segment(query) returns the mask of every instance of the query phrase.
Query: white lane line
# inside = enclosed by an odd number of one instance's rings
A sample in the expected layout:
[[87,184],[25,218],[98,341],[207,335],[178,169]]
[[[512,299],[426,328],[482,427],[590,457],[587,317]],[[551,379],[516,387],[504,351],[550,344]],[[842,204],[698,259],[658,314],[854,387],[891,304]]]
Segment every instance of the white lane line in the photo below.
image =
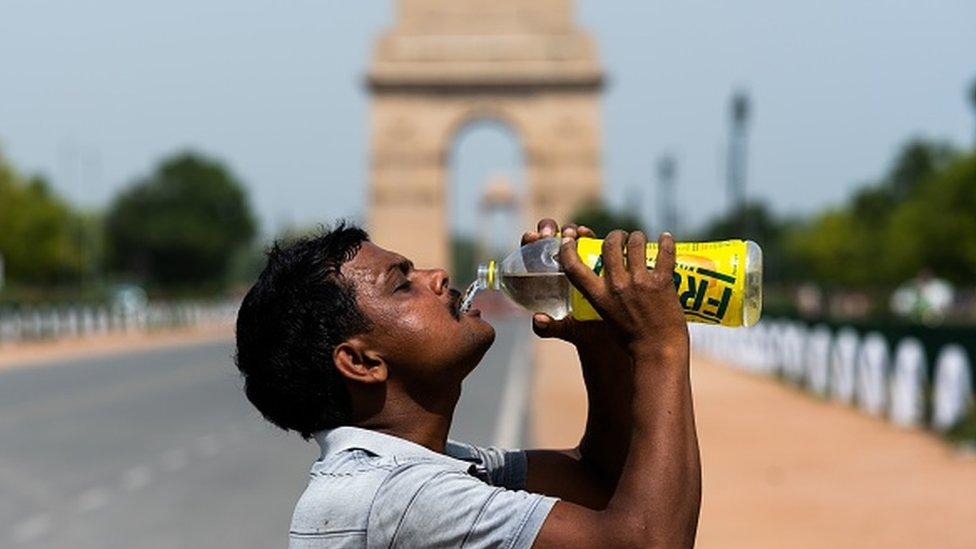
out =
[[152,479],[152,469],[147,465],[139,465],[129,469],[123,474],[122,481],[122,488],[129,492],[138,490],[148,485]]
[[26,543],[36,540],[51,530],[53,522],[50,516],[46,514],[38,514],[32,516],[23,522],[13,528],[10,539],[15,543]]
[[77,512],[81,514],[91,512],[106,506],[109,502],[111,498],[111,494],[107,489],[100,487],[96,487],[87,490],[80,495],[77,500],[76,507]]
[[164,471],[173,472],[183,469],[187,465],[188,461],[187,452],[181,448],[180,448],[170,450],[163,454],[161,461],[161,466]]
[[532,360],[531,351],[531,339],[524,330],[515,331],[516,337],[508,364],[505,385],[497,416],[493,444],[502,448],[516,448],[520,446],[522,426],[527,407],[527,402]]

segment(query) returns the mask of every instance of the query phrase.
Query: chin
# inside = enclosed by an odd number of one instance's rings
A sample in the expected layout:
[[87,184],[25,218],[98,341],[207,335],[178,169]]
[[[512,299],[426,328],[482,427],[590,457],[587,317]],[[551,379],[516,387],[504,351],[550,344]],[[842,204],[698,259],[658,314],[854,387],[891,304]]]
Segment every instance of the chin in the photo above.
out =
[[477,319],[477,325],[472,327],[466,331],[464,339],[464,358],[463,363],[468,364],[467,372],[473,370],[481,360],[494,341],[496,336],[494,328],[488,323],[480,319]]

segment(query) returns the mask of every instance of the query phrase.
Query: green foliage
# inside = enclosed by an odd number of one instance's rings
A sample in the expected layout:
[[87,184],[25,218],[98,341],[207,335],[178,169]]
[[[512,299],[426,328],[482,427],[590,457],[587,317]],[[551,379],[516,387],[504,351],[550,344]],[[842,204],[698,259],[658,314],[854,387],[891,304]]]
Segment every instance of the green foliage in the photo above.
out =
[[50,185],[42,178],[25,179],[0,157],[0,252],[4,259],[7,282],[12,285],[29,286],[60,284],[74,281],[83,275],[93,260],[90,253],[91,226],[97,223],[97,219],[83,217],[50,190]]
[[580,225],[584,225],[590,228],[600,237],[604,237],[611,231],[615,229],[621,229],[628,231],[643,230],[641,221],[634,215],[629,213],[616,211],[601,201],[597,200],[580,208],[571,216],[571,220]]
[[784,251],[797,263],[804,265],[809,278],[829,286],[863,286],[873,284],[877,279],[878,260],[880,256],[875,242],[861,229],[862,221],[846,209],[835,209],[817,215],[809,224],[786,235],[783,245]]
[[188,152],[164,159],[150,176],[137,180],[114,200],[106,216],[106,237],[110,265],[122,274],[162,288],[175,289],[206,286],[219,288],[225,281],[233,258],[251,242],[256,232],[256,223],[243,185],[219,162]]
[[947,144],[913,139],[901,149],[885,175],[879,182],[857,190],[847,205],[821,212],[805,223],[782,234],[782,250],[790,264],[803,267],[808,277],[824,285],[854,288],[890,288],[917,274],[922,268],[933,268],[939,276],[962,282],[967,274],[976,272],[976,254],[971,248],[976,245],[976,212],[972,190],[976,184],[970,161],[960,160],[957,152]]
[[945,143],[937,142],[928,142],[917,138],[911,140],[903,147],[890,168],[887,175],[882,183],[881,187],[894,201],[901,201],[911,197],[914,192],[927,180],[931,178],[944,169],[955,159],[958,153],[953,147]]
[[976,110],[976,79],[974,79],[970,86],[969,93],[969,100],[975,112]]
[[971,284],[976,278],[976,153],[960,159],[928,181],[914,199],[902,203],[893,214],[885,248],[889,255],[893,277],[904,279],[924,268],[930,268],[938,275],[956,283]]

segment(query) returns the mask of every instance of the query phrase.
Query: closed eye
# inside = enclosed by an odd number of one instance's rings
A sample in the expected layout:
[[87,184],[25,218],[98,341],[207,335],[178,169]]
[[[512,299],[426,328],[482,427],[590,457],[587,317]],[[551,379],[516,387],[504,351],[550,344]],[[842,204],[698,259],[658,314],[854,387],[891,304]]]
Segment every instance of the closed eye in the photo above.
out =
[[408,279],[402,283],[395,288],[396,293],[397,292],[402,291],[409,291],[411,287],[411,281]]

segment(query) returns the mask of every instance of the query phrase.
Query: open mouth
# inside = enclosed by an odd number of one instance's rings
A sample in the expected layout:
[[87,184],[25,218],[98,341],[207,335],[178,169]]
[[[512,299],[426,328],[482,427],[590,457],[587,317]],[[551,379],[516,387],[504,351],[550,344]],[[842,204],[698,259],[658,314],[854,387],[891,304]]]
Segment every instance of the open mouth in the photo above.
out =
[[461,317],[460,307],[462,300],[462,294],[457,290],[452,288],[448,291],[450,291],[450,300],[448,304],[448,307],[451,313],[455,320],[460,321]]

